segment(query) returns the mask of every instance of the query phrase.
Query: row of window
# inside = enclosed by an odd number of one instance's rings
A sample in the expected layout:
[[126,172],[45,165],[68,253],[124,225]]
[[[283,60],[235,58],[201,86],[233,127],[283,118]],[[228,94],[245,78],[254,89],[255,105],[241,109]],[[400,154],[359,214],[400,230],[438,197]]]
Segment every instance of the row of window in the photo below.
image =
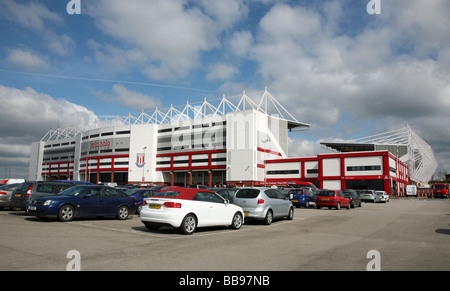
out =
[[[351,172],[352,171],[377,171],[381,170],[381,166],[379,165],[373,165],[369,166],[349,166],[347,167],[347,171]],[[267,175],[287,175],[298,174],[301,172],[298,170],[269,170],[271,171],[267,171]],[[318,174],[319,170],[317,169],[307,169],[306,172],[308,174]],[[391,171],[395,172],[395,168],[390,168]]]
[[[199,163],[205,163],[209,162],[209,159],[205,158],[207,159],[192,159],[192,164]],[[176,164],[185,164],[189,163],[189,160],[174,160],[173,162],[174,166]],[[211,162],[226,162],[226,158],[224,157],[222,158],[213,158],[212,157]],[[170,159],[165,161],[157,161],[157,165],[170,165],[171,163]]]
[[[208,124],[195,124],[193,125],[188,125],[179,127],[169,128],[160,129],[159,128],[158,133],[165,133],[174,131],[187,130],[201,128],[205,128],[210,127],[210,125]],[[226,125],[226,121],[221,121],[219,122],[212,122],[211,125],[211,127],[221,125]]]
[[[105,133],[97,134],[93,134],[88,136],[84,136],[83,135],[82,140],[84,140],[92,138],[96,138],[102,136],[110,136],[114,135],[114,132],[103,132]],[[116,130],[115,135],[120,135],[129,134],[132,132],[129,130],[126,130],[122,131],[117,131]]]

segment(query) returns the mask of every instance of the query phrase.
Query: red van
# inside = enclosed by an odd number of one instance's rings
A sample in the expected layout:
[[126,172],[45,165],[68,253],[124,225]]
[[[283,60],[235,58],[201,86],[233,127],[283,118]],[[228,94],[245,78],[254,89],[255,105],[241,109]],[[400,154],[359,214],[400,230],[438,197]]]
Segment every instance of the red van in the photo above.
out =
[[347,198],[345,198],[341,190],[320,190],[318,193],[316,204],[317,209],[320,209],[322,207],[335,208],[338,210],[342,207],[349,209],[350,209],[350,200]]

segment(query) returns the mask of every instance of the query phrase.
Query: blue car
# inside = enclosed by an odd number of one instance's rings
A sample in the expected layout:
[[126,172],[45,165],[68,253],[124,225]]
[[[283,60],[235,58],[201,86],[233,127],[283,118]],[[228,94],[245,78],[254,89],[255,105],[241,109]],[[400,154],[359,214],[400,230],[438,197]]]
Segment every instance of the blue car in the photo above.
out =
[[69,188],[61,192],[55,196],[42,197],[29,200],[26,206],[26,211],[27,215],[34,216],[41,218],[56,218],[63,222],[71,221],[76,217],[107,216],[113,216],[120,220],[124,220],[128,218],[129,214],[135,212],[137,207],[135,197],[131,197],[119,190],[107,186],[89,185],[82,185]]
[[155,189],[141,188],[134,188],[124,191],[128,195],[136,198],[136,202],[137,206],[136,213],[138,213],[139,214],[142,208],[142,203],[144,199],[144,198],[148,198],[153,196],[159,192]]
[[289,188],[291,189],[287,189],[286,194],[289,199],[294,206],[298,207],[302,206],[306,208],[311,207],[309,206],[315,207],[317,198],[312,189],[308,188]]

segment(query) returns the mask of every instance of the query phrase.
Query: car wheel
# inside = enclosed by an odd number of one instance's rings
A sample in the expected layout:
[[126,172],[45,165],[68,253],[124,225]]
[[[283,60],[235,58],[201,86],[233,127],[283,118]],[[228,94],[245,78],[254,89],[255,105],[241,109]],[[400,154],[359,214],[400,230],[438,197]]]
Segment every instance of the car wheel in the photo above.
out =
[[243,223],[243,221],[242,214],[238,212],[236,213],[235,213],[233,217],[231,226],[229,226],[233,229],[240,229]]
[[126,220],[128,218],[129,214],[129,210],[127,206],[121,206],[117,211],[117,216],[116,214],[117,219],[122,220]]
[[306,201],[305,206],[305,208],[308,208],[309,206],[309,201]]
[[288,216],[285,218],[288,220],[293,220],[294,214],[294,210],[292,206],[289,210]]
[[181,231],[185,234],[191,234],[195,231],[197,224],[196,218],[193,214],[189,214],[185,216],[180,227]]
[[272,223],[273,219],[273,214],[271,210],[268,210],[265,217],[264,222],[264,224],[269,225]]
[[340,210],[340,203],[337,203],[336,210]]
[[350,203],[348,203],[347,205],[347,209],[348,211],[351,207]]
[[65,205],[61,207],[58,213],[58,219],[63,222],[68,222],[73,220],[75,212],[74,208],[70,205]]

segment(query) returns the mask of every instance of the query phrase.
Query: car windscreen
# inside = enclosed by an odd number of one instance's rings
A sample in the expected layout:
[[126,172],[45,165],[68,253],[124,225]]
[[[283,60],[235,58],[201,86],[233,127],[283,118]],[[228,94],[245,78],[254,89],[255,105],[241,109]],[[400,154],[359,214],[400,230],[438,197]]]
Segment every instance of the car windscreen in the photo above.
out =
[[333,197],[334,195],[334,191],[320,191],[318,194],[318,196],[320,196]]
[[236,194],[236,198],[255,198],[259,195],[260,191],[261,190],[255,189],[239,189]]

